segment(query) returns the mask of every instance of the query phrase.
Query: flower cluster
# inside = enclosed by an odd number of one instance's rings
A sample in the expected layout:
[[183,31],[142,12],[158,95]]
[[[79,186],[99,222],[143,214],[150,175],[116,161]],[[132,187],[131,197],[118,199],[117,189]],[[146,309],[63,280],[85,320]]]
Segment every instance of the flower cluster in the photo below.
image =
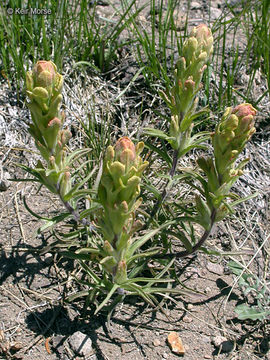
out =
[[234,108],[227,108],[212,137],[212,142],[214,149],[215,161],[217,170],[221,177],[228,176],[236,176],[241,170],[236,171],[232,166],[238,156],[243,149],[246,143],[256,131],[254,125],[255,123],[254,118],[256,114],[256,110],[249,103],[243,103]]
[[140,223],[135,220],[135,211],[141,203],[141,199],[137,199],[140,192],[140,185],[142,172],[148,166],[148,162],[143,162],[139,155],[143,149],[144,145],[141,141],[135,146],[133,142],[127,137],[122,137],[117,141],[115,145],[107,148],[103,166],[103,171],[98,191],[98,198],[103,208],[98,220],[99,225],[103,233],[105,242],[103,250],[105,251],[106,255],[102,261],[107,270],[111,272],[115,278],[115,282],[120,283],[126,280],[126,259],[125,255],[131,240],[131,235],[140,227]]
[[197,202],[197,210],[200,215],[200,219],[204,219],[204,224],[209,224],[211,211],[215,210],[216,213],[215,220],[218,221],[224,218],[228,212],[228,206],[225,206],[224,199],[230,196],[230,189],[235,182],[243,173],[243,168],[249,159],[244,160],[235,166],[236,161],[247,142],[255,132],[254,121],[256,111],[251,104],[243,103],[234,108],[227,108],[224,113],[220,122],[216,127],[215,131],[212,135],[212,143],[214,150],[214,158],[206,158],[202,157],[197,160],[198,164],[207,176],[207,189],[208,195],[206,195],[207,203],[203,205],[207,210],[203,209],[201,198]]
[[34,137],[36,145],[41,155],[47,163],[47,170],[39,161],[37,170],[45,185],[53,192],[60,192],[62,198],[70,189],[70,176],[69,169],[66,162],[65,151],[66,145],[71,137],[70,131],[62,129],[64,121],[64,114],[60,114],[60,107],[62,100],[62,95],[63,77],[57,71],[56,65],[50,61],[38,61],[32,71],[27,72],[26,79],[26,83],[27,93],[29,100],[28,106],[31,112],[32,123],[29,127],[30,134]]
[[210,30],[206,25],[202,24],[194,28],[189,36],[183,45],[183,56],[178,61],[176,67],[174,77],[175,77],[174,86],[165,93],[161,94],[171,110],[172,115],[171,119],[170,136],[176,139],[172,145],[176,150],[180,144],[177,140],[181,135],[180,133],[188,130],[192,122],[192,116],[196,109],[198,100],[196,96],[201,86],[201,79],[206,66],[206,64],[213,51],[213,37]]

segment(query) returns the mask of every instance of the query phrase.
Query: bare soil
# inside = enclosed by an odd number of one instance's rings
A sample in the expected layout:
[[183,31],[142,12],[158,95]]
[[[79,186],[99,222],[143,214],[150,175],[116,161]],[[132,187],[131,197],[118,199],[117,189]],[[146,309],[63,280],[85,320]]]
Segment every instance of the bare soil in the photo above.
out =
[[[19,162],[33,166],[38,156],[32,152],[33,144],[27,133],[24,121],[29,115],[21,100],[17,98],[2,78],[3,97],[0,101],[0,114],[3,118],[0,154],[1,158],[0,227],[0,359],[52,359],[82,359],[73,350],[69,342],[70,336],[78,330],[92,338],[92,349],[85,359],[158,360],[179,358],[169,347],[166,336],[175,330],[181,338],[185,349],[184,360],[214,359],[249,360],[261,359],[270,360],[270,326],[268,321],[240,321],[234,311],[235,306],[245,300],[227,265],[229,257],[216,258],[200,253],[175,263],[175,270],[181,282],[188,288],[197,290],[200,294],[191,293],[190,297],[177,296],[163,304],[162,309],[152,309],[139,298],[125,299],[124,303],[118,305],[108,327],[106,314],[102,312],[94,317],[92,306],[86,307],[81,300],[70,304],[64,301],[63,295],[76,291],[76,286],[71,276],[74,270],[73,261],[60,258],[52,254],[41,254],[41,248],[54,240],[49,231],[39,234],[36,230],[44,223],[30,215],[23,203],[24,196],[31,209],[41,215],[51,217],[57,214],[62,205],[43,188],[39,192],[34,184],[22,182],[9,182],[6,178],[26,178],[25,174],[14,164]],[[260,277],[263,271],[269,285],[269,225],[270,215],[269,198],[270,194],[269,179],[270,149],[268,124],[270,108],[269,97],[259,114],[262,126],[246,150],[251,159],[247,174],[239,184],[238,190],[241,196],[256,190],[259,194],[257,198],[239,207],[238,219],[234,218],[223,222],[215,228],[208,242],[211,248],[222,251],[241,251],[249,255],[242,255],[245,262],[253,258],[252,270]],[[65,93],[67,124],[79,132],[75,113],[83,113],[82,97],[95,93],[100,104],[106,99],[109,108],[110,98],[118,90],[113,80],[103,81],[94,77],[84,80],[84,88],[80,82],[69,81],[67,71]],[[114,117],[120,110],[126,120],[126,128],[136,134],[136,112],[133,106],[137,99],[126,93],[126,103],[112,110]],[[191,27],[207,19],[209,3],[203,2],[191,2]],[[223,11],[223,2],[211,1],[211,9]],[[110,15],[110,7],[100,6],[99,12]],[[152,114],[149,109],[145,121],[150,121]],[[254,91],[258,97],[261,91],[259,86]],[[146,22],[149,11],[146,7],[144,15]],[[121,133],[123,126],[116,130]],[[123,77],[123,83],[128,80]]]

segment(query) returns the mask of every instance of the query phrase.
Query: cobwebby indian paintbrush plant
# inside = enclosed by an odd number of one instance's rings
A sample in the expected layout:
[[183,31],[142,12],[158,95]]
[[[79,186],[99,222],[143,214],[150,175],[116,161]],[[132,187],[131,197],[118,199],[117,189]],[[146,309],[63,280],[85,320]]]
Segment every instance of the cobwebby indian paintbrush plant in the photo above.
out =
[[35,140],[35,144],[41,155],[45,163],[38,161],[36,168],[34,169],[24,166],[24,169],[33,175],[40,183],[44,185],[53,193],[58,194],[69,213],[71,213],[77,222],[81,221],[84,223],[88,223],[86,219],[81,219],[74,207],[76,205],[75,196],[79,186],[72,186],[70,167],[76,154],[69,156],[66,155],[67,150],[66,146],[71,137],[71,132],[67,129],[63,129],[65,117],[64,112],[60,112],[60,108],[62,101],[63,76],[58,73],[55,64],[50,61],[44,61],[42,60],[37,62],[32,71],[27,72],[26,79],[26,91],[29,101],[27,105],[30,110],[32,122],[29,126],[29,131]]
[[[184,216],[178,217],[180,228],[183,219],[191,223],[199,223],[205,231],[199,240],[189,240],[187,235],[181,231],[172,234],[183,240],[186,250],[165,255],[169,257],[181,257],[189,255],[200,248],[208,237],[215,222],[221,220],[232,210],[234,203],[228,203],[225,199],[237,196],[229,192],[233,184],[243,173],[242,169],[247,159],[234,168],[234,163],[247,142],[255,131],[254,124],[254,117],[257,111],[249,104],[242,104],[234,109],[228,108],[225,112],[220,123],[213,134],[205,132],[200,132],[192,136],[192,132],[194,125],[194,120],[203,113],[205,109],[197,111],[198,101],[198,91],[202,88],[201,79],[213,50],[213,37],[210,30],[206,25],[202,24],[193,29],[183,45],[182,55],[176,65],[173,85],[161,93],[171,112],[171,118],[168,134],[159,130],[148,128],[144,132],[149,135],[159,137],[168,141],[174,150],[169,173],[170,178],[165,185],[162,193],[152,210],[151,219],[157,213],[167,195],[177,170],[178,159],[194,148],[203,148],[203,144],[211,135],[214,152],[214,157],[206,159],[202,156],[197,162],[207,177],[207,181],[197,172],[182,169],[182,178],[189,182],[188,177],[192,178],[192,182],[199,181],[201,185],[190,183],[200,193],[195,196],[195,208],[188,211],[183,210]],[[190,233],[194,233],[193,224]],[[164,257],[163,253],[155,257]]]
[[[202,132],[192,136],[191,135],[194,125],[193,121],[198,117],[204,113],[206,109],[197,111],[198,99],[198,93],[202,86],[201,81],[203,74],[213,50],[213,37],[211,31],[204,23],[192,29],[190,36],[185,41],[183,45],[182,54],[176,65],[174,73],[173,85],[165,90],[160,92],[160,94],[168,106],[171,112],[171,119],[168,134],[159,130],[148,128],[145,129],[145,133],[151,136],[159,137],[168,141],[174,150],[170,172],[170,177],[173,178],[177,165],[179,159],[193,148],[200,147],[200,144],[206,140],[209,135],[207,132]],[[168,181],[160,198],[153,209],[151,216],[155,215],[166,196],[167,192]]]
[[193,29],[188,39],[184,42],[183,46],[182,55],[176,65],[174,76],[173,85],[160,93],[171,111],[171,119],[170,123],[169,134],[153,132],[153,129],[149,128],[145,129],[146,133],[150,135],[159,136],[167,140],[175,151],[174,155],[175,161],[182,156],[192,148],[198,144],[198,140],[191,138],[191,133],[193,126],[193,120],[197,117],[202,114],[202,111],[196,112],[198,101],[197,93],[202,87],[201,81],[203,73],[206,68],[206,64],[212,54],[213,48],[213,37],[210,30],[206,25],[202,24]]
[[243,173],[243,168],[249,159],[242,160],[236,167],[235,163],[239,155],[244,148],[247,142],[256,131],[254,125],[255,123],[254,118],[256,114],[256,110],[249,103],[244,103],[234,108],[227,108],[224,113],[220,122],[211,137],[214,151],[214,158],[205,158],[202,157],[197,160],[198,164],[207,176],[207,188],[204,194],[206,198],[207,204],[202,202],[201,198],[197,198],[197,208],[200,218],[204,220],[204,228],[209,227],[209,223],[222,220],[228,213],[232,206],[226,203],[226,199],[235,197],[230,191],[232,186]]
[[183,44],[183,56],[177,61],[174,77],[174,85],[169,89],[161,94],[169,107],[171,111],[171,120],[169,134],[171,138],[170,142],[173,148],[178,151],[178,157],[181,156],[191,148],[192,140],[190,143],[190,134],[193,126],[192,124],[198,103],[197,93],[202,87],[201,81],[203,73],[207,66],[206,64],[213,50],[213,37],[210,30],[206,25],[202,24],[193,29],[189,37]]
[[[174,281],[170,279],[162,279],[161,276],[167,272],[171,262],[158,275],[151,278],[137,276],[141,271],[142,267],[152,255],[157,254],[160,249],[151,247],[144,251],[140,248],[159,230],[153,230],[140,237],[134,237],[135,233],[142,227],[142,223],[136,219],[136,211],[143,200],[139,198],[141,178],[144,171],[148,165],[148,161],[143,161],[140,155],[144,147],[143,141],[136,145],[127,137],[121,137],[114,146],[109,146],[106,151],[103,163],[103,169],[96,200],[102,206],[96,212],[96,227],[102,234],[102,243],[92,247],[80,248],[71,257],[82,261],[87,253],[91,259],[102,267],[104,281],[97,282],[92,270],[81,263],[91,279],[95,281],[91,286],[97,294],[107,289],[108,295],[97,307],[96,312],[100,310],[109,300],[116,291],[119,297],[118,301],[127,295],[138,295],[153,306],[157,303],[154,293],[171,292],[184,293],[180,290],[151,287],[157,283],[168,283]],[[84,291],[75,295],[71,299],[90,294]]]
[[143,171],[148,166],[148,162],[142,160],[139,155],[143,149],[144,145],[141,141],[135,146],[133,142],[127,137],[123,137],[118,140],[113,148],[111,145],[107,149],[104,161],[102,175],[98,190],[98,199],[103,208],[98,218],[98,224],[103,234],[104,240],[104,246],[103,248],[105,255],[101,261],[102,265],[112,274],[114,282],[121,284],[127,280],[127,262],[130,255],[128,250],[132,244],[132,234],[141,227],[140,222],[135,220],[135,212],[141,203],[142,199],[138,197],[140,193],[140,184]]
[[42,179],[44,184],[50,191],[61,194],[62,199],[67,194],[71,187],[70,180],[70,174],[67,162],[66,163],[65,147],[71,137],[70,130],[63,130],[64,114],[60,112],[60,107],[62,100],[62,95],[63,77],[57,71],[55,64],[49,61],[38,61],[32,71],[27,72],[26,79],[27,96],[30,100],[27,105],[31,112],[31,116],[32,122],[29,126],[29,131],[35,140],[35,144],[46,164],[45,168],[39,160],[36,170]]
[[[225,217],[237,203],[244,201],[231,192],[231,187],[243,172],[243,168],[248,159],[237,164],[236,162],[246,143],[255,131],[254,122],[256,111],[251,105],[245,103],[233,108],[226,109],[214,132],[202,132],[192,135],[194,120],[206,110],[198,110],[198,92],[202,88],[201,79],[213,49],[213,39],[210,29],[204,24],[193,29],[188,39],[184,42],[182,55],[176,65],[173,84],[161,93],[171,112],[168,133],[155,129],[145,129],[146,134],[166,140],[171,146],[173,155],[166,154],[162,159],[170,159],[168,180],[157,202],[150,210],[150,216],[145,213],[138,219],[141,204],[140,187],[143,176],[147,176],[148,162],[143,160],[144,142],[135,143],[127,136],[118,139],[114,145],[109,145],[105,151],[102,168],[94,189],[84,187],[92,173],[77,182],[72,180],[72,164],[89,150],[81,149],[67,154],[67,144],[71,136],[69,130],[63,129],[64,115],[60,111],[62,96],[63,79],[51,61],[38,61],[32,71],[27,73],[26,86],[32,120],[28,130],[34,139],[43,161],[39,161],[35,170],[22,166],[52,192],[58,195],[68,211],[76,220],[76,230],[66,235],[59,247],[54,247],[60,254],[77,260],[88,280],[77,279],[87,289],[70,296],[69,300],[85,296],[96,304],[96,313],[110,302],[112,307],[126,296],[139,295],[154,307],[158,302],[155,295],[169,297],[165,294],[184,294],[184,290],[171,287],[171,267],[176,257],[184,257],[202,248],[214,224]],[[173,182],[178,187],[179,181],[185,181],[194,191],[195,200],[189,209],[182,199],[166,204],[169,210],[161,219],[158,212],[166,198],[169,187]],[[208,149],[206,141],[212,140],[213,156],[199,156],[194,169],[177,167],[179,159],[194,148]],[[77,210],[77,201],[88,197],[91,206],[80,214]],[[179,252],[175,252],[170,242],[171,237],[179,239],[185,249]],[[158,270],[149,269],[148,264],[150,260],[161,258]],[[197,240],[195,236],[194,223],[200,225],[204,232]],[[82,234],[86,235],[87,241],[66,241]],[[54,224],[62,221],[65,217],[54,219]],[[167,243],[160,241],[165,234]],[[94,228],[90,228],[90,220],[94,223]],[[156,225],[152,227],[152,217]],[[99,301],[99,294],[104,297]]]

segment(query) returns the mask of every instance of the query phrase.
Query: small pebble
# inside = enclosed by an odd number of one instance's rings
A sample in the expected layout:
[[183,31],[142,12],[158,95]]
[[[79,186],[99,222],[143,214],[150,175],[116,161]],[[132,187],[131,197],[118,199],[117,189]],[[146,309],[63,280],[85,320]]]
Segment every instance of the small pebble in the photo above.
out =
[[202,4],[198,2],[194,1],[192,1],[190,5],[191,9],[194,10],[198,10],[202,8]]
[[210,355],[206,354],[205,356],[204,354],[204,359],[211,359],[212,357]]
[[49,265],[50,264],[53,262],[53,254],[51,253],[46,253],[44,256],[44,262]]
[[172,351],[173,352],[180,355],[184,355],[185,354],[185,350],[183,345],[182,342],[182,341],[177,332],[170,332],[167,339],[170,347]]
[[211,7],[210,6],[210,10],[211,18],[214,20],[218,19],[222,14],[222,10],[220,9],[215,8]]
[[217,348],[220,348],[221,346],[221,351],[225,353],[228,353],[232,351],[234,347],[233,343],[225,337],[221,336],[215,336],[212,340],[213,345]]
[[75,332],[69,339],[69,343],[74,352],[81,356],[85,356],[85,357],[89,356],[92,351],[93,351],[92,346],[92,341],[89,336],[79,331]]
[[221,276],[222,274],[223,276],[224,271],[224,267],[221,265],[216,263],[208,262],[206,266],[207,270],[213,273]]
[[212,342],[214,346],[218,348],[222,343],[223,342],[228,340],[224,337],[219,335],[214,337],[213,336]]
[[193,321],[192,317],[186,316],[184,316],[183,321],[186,323],[191,323]]
[[8,188],[8,187],[5,181],[4,180],[0,180],[0,191],[3,192],[7,190]]
[[153,341],[153,345],[156,347],[161,345],[161,343],[159,339],[154,339]]

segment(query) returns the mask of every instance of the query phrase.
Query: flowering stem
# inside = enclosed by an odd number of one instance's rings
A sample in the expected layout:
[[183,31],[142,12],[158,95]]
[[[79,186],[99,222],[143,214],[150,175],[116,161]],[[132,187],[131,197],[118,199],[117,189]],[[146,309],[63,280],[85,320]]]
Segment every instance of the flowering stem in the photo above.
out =
[[[151,212],[149,221],[147,225],[148,225],[151,220],[156,214],[160,208],[167,194],[167,187],[170,180],[167,180],[167,181],[161,196],[157,201],[154,206],[152,212]],[[175,173],[177,167],[178,159],[178,153],[179,153],[178,149],[175,149],[173,155],[173,161],[172,166],[169,173],[171,179],[172,179]]]
[[78,212],[72,207],[68,201],[63,201],[65,200],[61,199],[63,203],[66,208],[71,214],[74,218],[77,223],[80,223],[85,226],[89,226],[90,224],[89,220],[85,219],[87,218],[80,219],[80,216]]
[[90,224],[89,220],[85,219],[87,218],[80,219],[80,215],[79,214],[68,201],[65,201],[61,195],[60,191],[60,187],[58,183],[56,186],[57,190],[57,193],[60,199],[67,210],[74,218],[77,223],[80,223],[85,226],[89,226]]
[[177,148],[176,150],[174,150],[173,156],[173,160],[172,167],[170,171],[170,175],[172,179],[174,175],[176,170],[178,159],[178,154],[179,152]]

